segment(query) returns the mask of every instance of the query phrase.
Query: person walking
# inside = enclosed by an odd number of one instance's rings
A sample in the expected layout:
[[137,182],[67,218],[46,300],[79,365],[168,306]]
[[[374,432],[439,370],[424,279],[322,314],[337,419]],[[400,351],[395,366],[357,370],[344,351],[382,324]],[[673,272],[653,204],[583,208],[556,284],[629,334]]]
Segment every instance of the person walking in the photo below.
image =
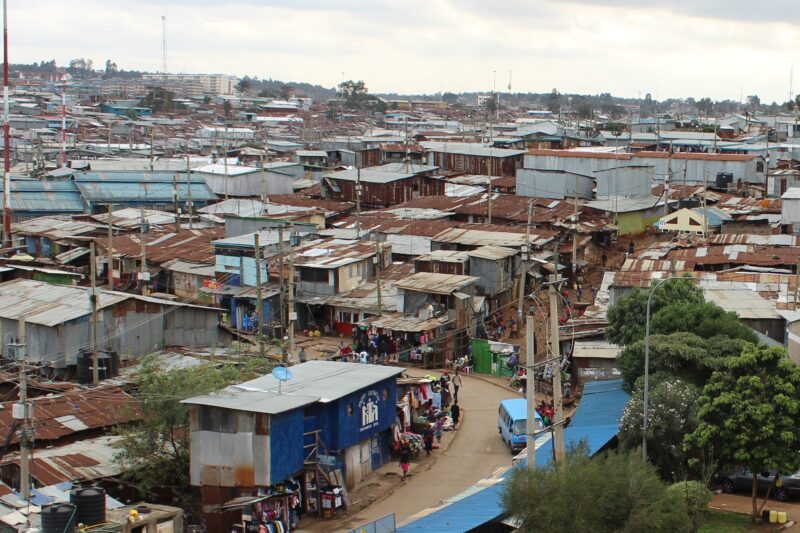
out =
[[402,473],[402,483],[405,483],[407,478],[410,465],[410,452],[407,446],[403,446],[400,451],[399,459],[399,463]]
[[453,428],[454,430],[458,429],[458,425],[460,418],[460,407],[456,399],[451,407],[451,415],[453,422]]
[[459,372],[458,368],[457,368],[454,375],[452,379],[452,383],[454,388],[454,392],[453,397],[454,403],[457,403],[458,399],[458,394],[459,390],[462,385],[462,379]]
[[424,447],[426,452],[426,456],[430,456],[433,448],[434,438],[434,432],[433,427],[429,424],[423,436]]
[[441,446],[441,441],[443,433],[444,423],[443,415],[436,420],[435,431],[435,435],[437,443]]

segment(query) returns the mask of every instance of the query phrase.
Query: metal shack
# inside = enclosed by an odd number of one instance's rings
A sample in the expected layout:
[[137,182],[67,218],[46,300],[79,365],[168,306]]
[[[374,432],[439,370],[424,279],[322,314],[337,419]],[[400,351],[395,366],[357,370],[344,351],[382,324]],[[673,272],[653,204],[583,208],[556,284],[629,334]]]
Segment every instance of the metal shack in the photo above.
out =
[[[190,409],[191,448],[190,479],[192,485],[201,487],[203,505],[208,531],[226,531],[229,525],[240,520],[239,513],[247,513],[249,505],[265,495],[276,494],[275,486],[299,486],[306,511],[314,511],[320,508],[319,496],[321,485],[341,483],[350,488],[390,459],[391,428],[396,419],[396,380],[403,368],[328,361],[310,361],[289,368],[291,378],[281,381],[271,374],[207,395],[194,397],[183,401]],[[224,505],[235,498],[238,505]],[[222,508],[230,512],[218,512]]]
[[[58,285],[32,280],[18,279],[0,284],[0,330],[3,340],[0,352],[8,358],[7,344],[16,337],[26,344],[30,360],[35,363],[52,364],[57,370],[76,364],[79,350],[92,345],[90,289],[82,287]],[[116,351],[123,360],[152,352],[167,346],[201,346],[226,345],[231,338],[218,325],[221,309],[177,302],[113,291],[100,290],[97,298],[98,316],[98,346]]]
[[350,168],[329,173],[323,176],[322,187],[327,197],[339,200],[356,201],[358,187],[361,187],[361,202],[363,206],[384,207],[409,201],[422,196],[440,196],[445,194],[445,181],[431,176],[439,167],[432,165],[420,165],[397,163],[388,164],[360,169]]

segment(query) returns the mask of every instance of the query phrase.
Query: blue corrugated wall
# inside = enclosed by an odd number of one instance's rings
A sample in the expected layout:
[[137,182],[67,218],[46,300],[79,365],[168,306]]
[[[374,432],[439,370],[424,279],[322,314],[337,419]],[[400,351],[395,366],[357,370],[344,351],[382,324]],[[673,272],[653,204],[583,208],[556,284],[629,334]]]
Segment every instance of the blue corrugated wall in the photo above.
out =
[[281,482],[303,469],[304,465],[303,435],[304,431],[304,420],[303,409],[297,409],[270,417],[270,483],[273,484]]

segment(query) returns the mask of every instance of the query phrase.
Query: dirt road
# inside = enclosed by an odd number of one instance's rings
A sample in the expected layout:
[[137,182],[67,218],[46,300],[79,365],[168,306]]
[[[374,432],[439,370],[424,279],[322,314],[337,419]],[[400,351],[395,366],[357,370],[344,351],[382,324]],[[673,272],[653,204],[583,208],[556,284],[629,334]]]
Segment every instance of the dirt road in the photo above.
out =
[[508,447],[502,442],[497,430],[497,417],[500,400],[515,397],[514,393],[478,379],[464,376],[463,387],[459,393],[459,403],[465,413],[464,421],[447,450],[439,453],[435,462],[429,469],[422,469],[412,474],[407,483],[396,488],[392,494],[361,512],[332,522],[330,531],[345,531],[395,512],[397,524],[401,524],[409,517],[465,490],[481,479],[490,475],[498,468],[510,465],[512,456]]

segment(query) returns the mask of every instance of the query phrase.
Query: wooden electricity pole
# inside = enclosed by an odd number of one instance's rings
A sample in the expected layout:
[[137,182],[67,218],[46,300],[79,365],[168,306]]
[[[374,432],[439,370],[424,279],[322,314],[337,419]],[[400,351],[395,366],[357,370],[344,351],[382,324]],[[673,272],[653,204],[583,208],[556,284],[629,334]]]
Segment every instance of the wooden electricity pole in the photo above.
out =
[[109,290],[114,290],[113,274],[114,276],[113,259],[113,204],[109,203],[107,207],[108,211],[108,235],[107,258],[107,277]]
[[261,358],[265,357],[265,347],[262,333],[263,331],[263,307],[261,266],[261,258],[259,237],[259,233],[257,231],[254,236],[255,252],[256,289],[257,303],[256,317],[257,323],[257,337],[259,344],[259,354]]
[[98,358],[98,349],[97,345],[98,331],[98,318],[97,314],[98,300],[98,292],[96,284],[96,260],[95,241],[90,242],[90,278],[91,286],[90,301],[92,318],[91,319],[92,351],[92,384],[97,385],[99,381]]
[[554,360],[556,368],[553,372],[553,394],[555,410],[554,433],[554,444],[556,460],[558,462],[563,461],[565,450],[564,446],[563,423],[563,414],[562,395],[559,326],[558,307],[558,285],[561,281],[560,275],[556,274],[550,276],[549,292],[551,327],[551,360]]
[[382,251],[380,243],[376,241],[375,245],[376,253],[376,274],[377,296],[377,315],[382,317],[382,302],[381,283],[382,255]]
[[527,434],[526,438],[527,456],[527,465],[529,469],[535,470],[536,466],[535,436],[536,432],[535,403],[535,372],[534,363],[535,357],[534,320],[533,316],[527,315],[526,320],[526,393],[527,415]]

